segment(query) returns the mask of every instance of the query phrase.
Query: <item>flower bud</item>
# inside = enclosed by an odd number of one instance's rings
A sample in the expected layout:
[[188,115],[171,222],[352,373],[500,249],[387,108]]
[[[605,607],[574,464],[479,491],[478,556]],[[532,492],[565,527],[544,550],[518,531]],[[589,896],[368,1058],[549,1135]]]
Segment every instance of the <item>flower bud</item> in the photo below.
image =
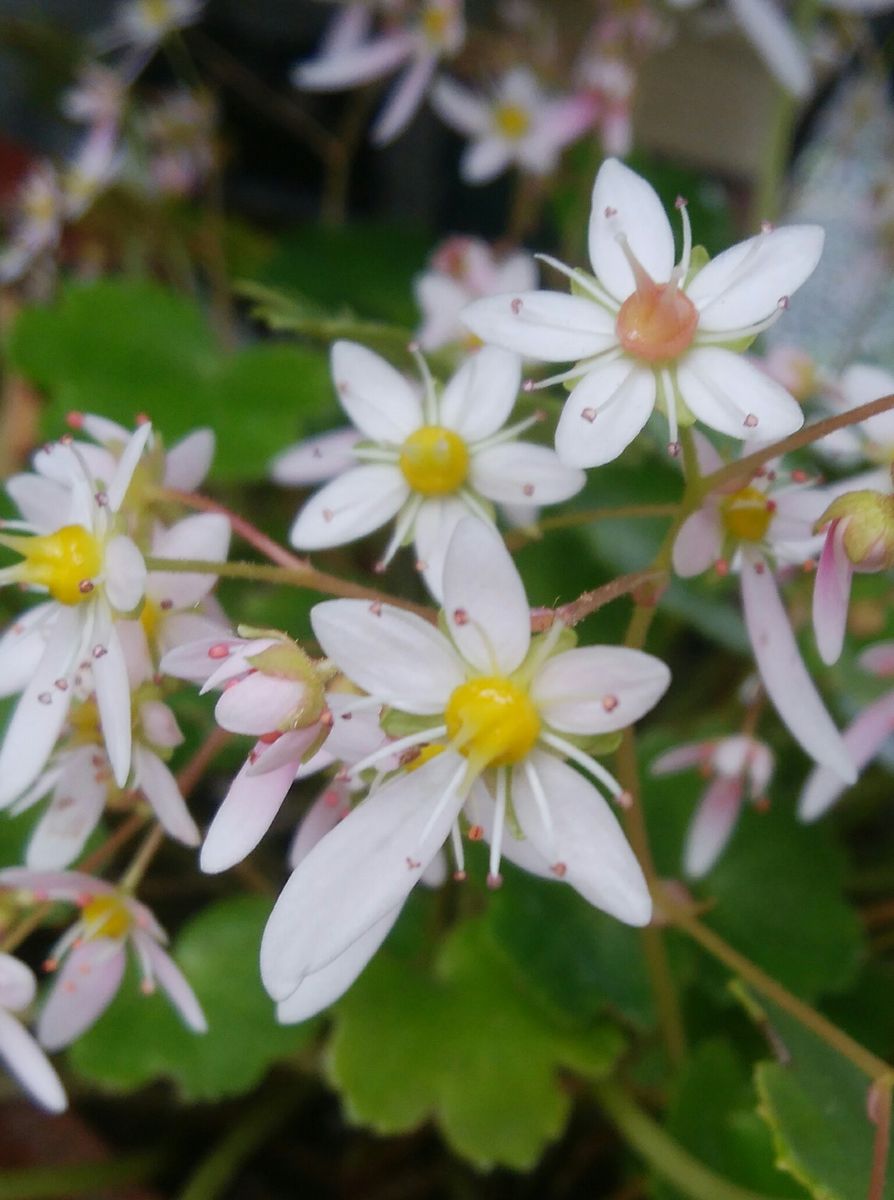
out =
[[841,521],[841,540],[845,552],[855,568],[867,572],[881,571],[894,565],[894,496],[868,490],[845,493],[835,500],[820,517],[815,528],[819,531],[835,520]]

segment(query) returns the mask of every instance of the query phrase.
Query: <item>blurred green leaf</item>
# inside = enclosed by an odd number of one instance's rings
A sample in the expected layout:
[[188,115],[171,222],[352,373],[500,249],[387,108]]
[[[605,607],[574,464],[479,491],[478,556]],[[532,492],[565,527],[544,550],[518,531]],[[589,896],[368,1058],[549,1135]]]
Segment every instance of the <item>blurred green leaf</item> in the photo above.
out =
[[296,1054],[306,1046],[319,1028],[315,1021],[285,1028],[276,1023],[273,1003],[263,990],[258,971],[258,947],[271,902],[259,897],[235,897],[210,905],[185,925],[176,940],[173,955],[194,988],[210,1026],[206,1035],[196,1035],[187,1029],[160,992],[147,997],[141,993],[131,968],[115,1000],[96,1025],[72,1046],[69,1055],[71,1066],[82,1078],[111,1090],[130,1091],[162,1078],[174,1080],[186,1100],[211,1100],[251,1091],[274,1062]]
[[556,1076],[565,1067],[591,1078],[603,1078],[611,1069],[623,1045],[618,1031],[603,1022],[573,1033],[558,1027],[518,989],[509,970],[489,940],[486,924],[478,919],[456,928],[443,946],[433,974],[385,951],[378,956],[336,1009],[336,1026],[330,1046],[330,1073],[353,1119],[384,1134],[406,1132],[432,1117],[453,1149],[482,1169],[502,1165],[521,1170],[533,1167],[546,1144],[561,1133],[570,1109],[570,1098]]

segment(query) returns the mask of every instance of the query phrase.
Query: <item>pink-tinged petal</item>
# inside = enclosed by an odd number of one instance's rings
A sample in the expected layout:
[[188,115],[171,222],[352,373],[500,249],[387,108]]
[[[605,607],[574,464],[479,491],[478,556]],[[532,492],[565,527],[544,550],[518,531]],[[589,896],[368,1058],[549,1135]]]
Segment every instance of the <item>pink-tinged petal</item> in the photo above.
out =
[[[202,683],[207,678],[210,668],[206,650],[229,636],[231,631],[225,621],[202,612],[179,613],[175,611],[160,621],[156,629],[156,638],[159,652],[161,656],[183,648],[191,643],[200,642],[205,645],[205,658],[200,673],[194,677],[190,677],[192,682]],[[208,597],[205,602],[206,606],[213,602],[213,598]]]
[[379,711],[374,708],[366,708],[353,712],[353,707],[357,702],[357,697],[349,694],[330,693],[326,699],[333,718],[333,724],[324,748],[336,759],[349,764],[359,761],[389,741],[379,723]]
[[113,609],[121,613],[130,613],[140,604],[145,590],[147,571],[143,556],[133,541],[125,535],[119,535],[112,538],[105,548],[104,578],[104,588],[106,596]]
[[760,674],[766,690],[779,715],[795,739],[815,761],[832,769],[846,782],[855,782],[856,773],[851,757],[809,676],[800,654],[772,573],[766,563],[743,557],[741,568],[741,584],[745,621]]
[[467,137],[480,137],[490,128],[491,112],[490,105],[468,89],[446,77],[440,77],[435,82],[432,88],[430,99],[431,104],[437,114],[446,124]]
[[456,432],[468,443],[474,443],[494,434],[503,427],[513,410],[521,385],[521,360],[515,353],[488,345],[467,359],[446,385],[439,403],[440,422]]
[[356,467],[338,476],[311,497],[297,515],[289,534],[291,544],[301,550],[315,550],[343,544],[365,536],[394,517],[411,494],[409,486],[398,467],[387,464],[369,464]]
[[66,719],[70,706],[72,691],[68,677],[79,648],[81,637],[80,619],[75,609],[57,605],[59,611],[53,622],[48,640],[39,663],[18,704],[6,730],[0,754],[0,809],[17,798],[36,778],[48,759]]
[[696,428],[693,431],[693,438],[698,466],[700,474],[704,476],[711,474],[725,465],[725,461],[711,442],[701,431]]
[[117,621],[116,627],[126,662],[129,681],[132,692],[151,679],[155,673],[154,662],[144,624],[139,620],[126,620],[122,619]]
[[470,482],[475,490],[492,501],[507,504],[539,505],[558,503],[568,499],[581,490],[586,481],[583,470],[563,464],[553,450],[542,446],[521,442],[510,442],[490,447],[473,455],[470,470]]
[[190,814],[173,774],[159,757],[141,745],[134,747],[134,776],[136,785],[142,790],[156,817],[168,834],[185,845],[196,846],[201,840],[198,829]]
[[306,976],[291,995],[277,1004],[277,1020],[282,1024],[293,1024],[306,1020],[331,1005],[345,993],[365,968],[386,938],[399,916],[402,905],[398,906],[383,916],[333,961],[321,969]]
[[225,689],[219,699],[215,709],[215,718],[221,727],[232,732],[257,736],[275,731],[286,723],[305,700],[306,688],[302,682],[268,675],[257,671]]
[[684,851],[684,870],[689,877],[696,879],[705,875],[715,863],[730,839],[741,809],[742,797],[742,782],[740,778],[719,775],[714,778],[701,799],[698,809],[688,829]]
[[443,597],[443,569],[449,542],[458,523],[469,515],[469,510],[461,500],[449,497],[427,499],[419,509],[414,526],[414,542],[418,568],[421,572],[424,580],[432,595],[440,602]]
[[490,526],[470,516],[460,522],[450,541],[444,564],[444,610],[448,631],[464,659],[480,672],[508,676],[522,663],[530,644],[530,612],[522,581],[500,535]]
[[0,887],[29,892],[38,897],[77,903],[96,894],[108,895],[115,892],[115,888],[103,881],[78,871],[45,871],[17,867],[0,870]]
[[656,394],[655,376],[651,370],[631,365],[628,360],[617,360],[603,364],[597,363],[576,386],[567,399],[558,424],[555,443],[560,459],[571,466],[589,467],[602,465],[617,458],[643,429],[654,407]]
[[206,1033],[208,1027],[206,1019],[200,1004],[190,984],[170,955],[151,936],[138,932],[133,936],[139,944],[139,949],[151,964],[154,977],[186,1025],[195,1033]]
[[246,669],[242,655],[235,652],[242,649],[245,643],[227,631],[214,629],[205,637],[176,646],[167,652],[161,660],[160,668],[163,673],[204,685],[208,679],[215,675],[222,663],[235,662],[238,674]]
[[[894,732],[894,693],[890,693],[866,707],[844,733],[843,740],[859,773],[879,752]],[[830,769],[819,766],[811,772],[799,798],[798,815],[804,821],[810,822],[820,817],[832,806],[846,789],[846,783]]]
[[373,12],[364,2],[349,4],[333,16],[326,29],[319,47],[319,57],[330,57],[342,54],[362,44],[366,38],[372,26]]
[[412,773],[398,776],[369,797],[315,846],[290,877],[271,914],[261,944],[261,976],[268,991],[276,1001],[288,1000],[306,976],[330,964],[387,914],[401,905],[445,840],[461,806],[460,784],[466,768],[465,760],[447,750]]
[[673,546],[672,560],[675,573],[682,578],[694,577],[708,570],[720,558],[723,541],[723,530],[717,507],[709,502],[686,518],[678,533]]
[[89,836],[97,825],[105,806],[109,780],[104,756],[100,754],[98,768],[94,761],[95,747],[85,747],[66,756],[64,772],[55,788],[51,803],[31,834],[26,851],[26,866],[38,870],[54,870],[66,867],[79,856]]
[[184,742],[184,737],[170,708],[161,701],[147,700],[140,703],[139,714],[139,723],[143,740],[158,748],[172,749]]
[[428,88],[437,63],[437,56],[432,53],[423,53],[411,59],[408,66],[392,87],[378,116],[370,129],[370,140],[374,145],[383,146],[397,138],[406,128],[417,111]]
[[[160,530],[153,539],[152,554],[158,558],[185,559],[216,562],[225,561],[229,552],[231,529],[229,520],[223,514],[203,513],[187,517],[169,528]],[[146,595],[164,609],[182,609],[197,605],[213,587],[217,577],[211,573],[151,572],[147,579]]]
[[431,351],[466,337],[466,331],[460,320],[460,313],[470,300],[470,291],[456,280],[434,272],[427,272],[414,280],[414,292],[417,303],[423,315],[423,320],[417,334],[417,340],[422,351]]
[[699,310],[699,332],[739,331],[772,315],[782,299],[790,297],[814,271],[822,252],[825,232],[818,225],[785,226],[759,235],[733,246],[719,255],[699,271],[685,292]]
[[470,144],[462,155],[460,162],[460,175],[464,182],[471,185],[487,183],[497,177],[512,163],[514,144],[501,136],[494,135],[482,138]]
[[124,973],[126,957],[123,943],[104,938],[94,938],[75,946],[65,958],[53,987],[40,1013],[37,1023],[37,1036],[42,1046],[51,1051],[61,1049],[75,1040],[93,1024],[112,1001],[120,986]]
[[341,405],[355,426],[370,439],[401,445],[408,435],[423,424],[422,408],[417,394],[406,378],[384,359],[365,347],[351,341],[336,341],[331,349],[331,367],[333,380]]
[[68,502],[67,490],[62,484],[35,474],[21,474],[9,478],[4,485],[8,494],[17,506],[24,520],[33,526],[37,533],[50,533],[59,528],[59,515],[66,510]]
[[858,663],[864,670],[882,677],[894,675],[894,641],[878,643],[865,649],[858,657]]
[[412,53],[415,41],[410,33],[396,33],[361,45],[341,49],[336,53],[305,62],[295,67],[291,76],[294,86],[308,90],[335,91],[355,87],[378,79],[392,71]]
[[675,773],[710,761],[713,743],[705,741],[681,745],[665,752],[657,757],[650,766],[650,773],[654,776],[659,776]]
[[560,362],[582,359],[604,352],[617,343],[614,315],[594,302],[583,297],[542,290],[485,297],[470,304],[461,314],[461,320],[470,331],[482,340],[531,358],[551,362]]
[[243,639],[231,638],[224,644],[229,654],[223,654],[221,646],[212,647],[208,653],[219,660],[211,674],[207,678],[199,694],[204,694],[210,690],[224,687],[232,680],[247,674],[255,668],[248,660],[277,645],[277,638],[253,638]]
[[592,127],[599,113],[600,101],[590,93],[582,93],[548,102],[541,112],[538,124],[538,134],[548,145],[556,150],[563,148],[580,137]]
[[107,490],[108,507],[113,514],[118,512],[124,500],[135,470],[141,458],[152,433],[152,428],[150,422],[144,422],[129,439],[119,460],[114,475],[110,481]]
[[775,767],[775,758],[771,750],[763,743],[751,739],[751,745],[746,768],[751,799],[756,800],[763,796],[771,780]]
[[127,444],[131,436],[131,432],[120,423],[98,414],[84,413],[75,418],[77,428],[102,445],[118,452],[122,451]]
[[214,456],[216,440],[212,429],[203,428],[194,431],[187,435],[168,450],[166,454],[163,480],[164,486],[185,491],[192,491],[199,487],[209,472]]
[[313,743],[325,735],[325,729],[317,722],[304,728],[291,730],[278,736],[272,743],[266,739],[256,744],[253,751],[247,774],[257,775],[272,771],[287,764],[291,764],[297,776],[298,767]]
[[693,350],[680,363],[677,375],[678,391],[695,416],[712,428],[736,438],[768,441],[786,436],[800,428],[804,422],[803,410],[787,391],[742,356],[720,347],[701,347]]
[[853,566],[845,550],[843,542],[844,522],[835,519],[828,529],[815,576],[812,613],[815,635],[820,656],[827,665],[833,665],[840,656],[844,640],[853,572]]
[[311,613],[311,623],[316,637],[326,655],[357,685],[386,703],[420,715],[442,713],[452,691],[464,681],[465,673],[460,661],[449,642],[439,630],[418,616],[386,605],[373,604],[360,600],[332,600],[315,605]]
[[544,721],[555,729],[574,734],[598,734],[617,731],[631,724],[653,708],[670,685],[670,671],[664,663],[650,654],[628,648],[612,646],[590,646],[568,650],[549,659],[533,681],[531,695]]
[[733,15],[773,75],[784,88],[797,98],[804,98],[810,93],[813,83],[813,74],[807,49],[790,23],[772,0],[729,0]]
[[118,787],[124,787],[130,770],[132,741],[130,687],[126,660],[110,614],[100,606],[97,614],[91,660],[96,700],[106,749]]
[[252,761],[250,756],[235,778],[208,830],[200,855],[200,868],[207,873],[218,873],[228,869],[246,857],[256,846],[269,828],[294,780],[297,763],[293,760],[265,773],[257,774],[251,772]]
[[36,982],[32,971],[27,965],[8,953],[0,952],[0,1009],[15,1011],[22,1011],[31,1004],[36,993]]
[[616,300],[623,301],[636,289],[633,272],[617,236],[622,233],[637,260],[656,283],[663,283],[669,280],[674,264],[674,238],[664,207],[651,185],[617,159],[607,159],[600,168],[594,184],[589,230],[589,254],[594,271],[602,284]]
[[36,606],[16,616],[0,639],[0,697],[13,695],[24,690],[35,673],[45,649],[50,626],[58,610],[58,606],[53,601]]
[[50,1112],[59,1113],[67,1108],[66,1095],[57,1074],[38,1044],[17,1019],[0,1008],[0,1059],[35,1101]]
[[530,760],[548,800],[552,830],[544,825],[543,816],[525,772],[517,768],[513,775],[512,794],[516,816],[525,835],[550,865],[554,874],[572,886],[589,902],[625,923],[640,926],[648,924],[652,913],[652,902],[642,871],[617,820],[607,804],[588,781],[564,762],[545,754],[535,753]]
[[349,428],[340,430],[303,441],[289,448],[276,456],[271,464],[271,477],[278,483],[289,486],[309,486],[327,481],[344,472],[356,464],[353,448],[361,437],[357,430]]
[[317,798],[310,807],[298,827],[291,845],[288,858],[289,866],[294,870],[321,839],[333,830],[340,821],[346,817],[351,810],[351,792],[346,784],[333,780]]

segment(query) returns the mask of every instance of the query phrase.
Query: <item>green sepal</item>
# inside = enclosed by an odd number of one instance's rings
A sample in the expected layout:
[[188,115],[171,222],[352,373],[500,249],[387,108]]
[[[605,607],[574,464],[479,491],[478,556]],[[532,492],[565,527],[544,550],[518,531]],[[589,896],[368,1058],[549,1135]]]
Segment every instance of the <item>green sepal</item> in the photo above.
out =
[[683,282],[683,290],[687,288],[698,274],[711,260],[710,256],[707,250],[704,246],[699,244],[692,247],[688,271]]
[[397,738],[411,735],[431,727],[432,717],[423,715],[412,714],[389,708],[384,710],[380,723],[382,729],[388,736]]

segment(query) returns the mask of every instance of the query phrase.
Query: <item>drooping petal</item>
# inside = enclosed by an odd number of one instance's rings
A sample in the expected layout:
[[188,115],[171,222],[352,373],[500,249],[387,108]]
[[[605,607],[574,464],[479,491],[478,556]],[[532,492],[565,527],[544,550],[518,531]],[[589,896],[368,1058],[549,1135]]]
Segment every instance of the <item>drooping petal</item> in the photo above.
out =
[[551,866],[556,877],[564,879],[591,903],[628,924],[642,926],[651,920],[652,902],[642,871],[614,814],[592,785],[564,762],[545,754],[535,753],[531,760],[549,803],[552,831],[545,826],[542,814],[525,772],[515,769],[512,785],[513,804],[521,829]]
[[807,51],[795,30],[772,0],[730,0],[730,6],[734,16],[775,78],[795,97],[802,98],[810,93],[813,82],[813,75]]
[[650,774],[660,776],[677,772],[701,764],[710,758],[711,742],[696,742],[675,747],[659,755],[652,763],[650,767]]
[[191,432],[169,449],[166,454],[163,480],[164,486],[185,491],[192,491],[199,487],[209,472],[215,451],[216,438],[212,429],[202,428]]
[[520,665],[530,646],[530,611],[522,581],[501,537],[492,527],[470,516],[459,523],[450,541],[444,564],[444,612],[451,637],[465,660],[481,672],[507,676]]
[[275,731],[285,724],[305,700],[307,687],[299,681],[267,675],[260,671],[256,671],[223,690],[215,708],[215,718],[221,727],[232,732],[257,736]]
[[468,137],[480,137],[490,128],[491,107],[473,92],[449,78],[441,76],[437,79],[432,88],[430,99],[431,104],[438,116],[449,126]]
[[43,871],[20,867],[0,869],[0,887],[32,892],[36,898],[43,899],[47,898],[75,903],[96,894],[108,895],[116,891],[113,886],[103,881],[78,871]]
[[515,404],[521,385],[521,360],[515,353],[492,346],[485,346],[476,354],[468,358],[449,380],[440,399],[439,410],[441,423],[456,432],[468,443],[474,443],[495,434],[507,421]]
[[417,340],[422,351],[432,351],[464,337],[466,332],[460,320],[460,313],[470,300],[470,291],[458,281],[431,270],[418,277],[414,282],[414,292],[417,303],[423,315],[423,320],[417,334]]
[[0,1007],[0,1059],[35,1101],[50,1112],[63,1112],[67,1107],[67,1098],[57,1074],[38,1044],[17,1019]]
[[433,497],[424,501],[419,510],[414,527],[414,542],[418,568],[421,572],[427,586],[437,600],[443,599],[443,566],[450,540],[458,523],[469,515],[469,508],[460,500],[452,496],[442,497]]
[[688,829],[684,851],[684,871],[692,878],[700,878],[708,872],[717,860],[731,836],[740,812],[742,799],[742,782],[740,778],[719,775],[714,778],[701,799],[698,809]]
[[878,643],[862,651],[858,658],[859,665],[865,670],[883,677],[894,675],[894,642],[888,641]]
[[414,47],[411,34],[397,33],[347,48],[343,47],[335,53],[299,64],[292,73],[292,81],[295,86],[308,90],[333,91],[355,87],[375,80],[389,73],[408,57]]
[[354,683],[386,703],[417,714],[434,714],[443,712],[450,694],[465,679],[461,662],[447,639],[434,627],[416,615],[385,605],[372,604],[361,600],[332,600],[316,605],[311,613],[311,623],[316,637],[324,651]]
[[277,1004],[277,1020],[282,1024],[293,1024],[307,1019],[328,1007],[344,994],[364,969],[384,941],[399,916],[402,906],[399,905],[382,917],[348,947],[343,953],[326,966],[306,976],[291,995]]
[[103,606],[98,605],[91,661],[97,705],[106,749],[118,787],[124,787],[130,770],[132,741],[130,689],[126,660],[111,615]]
[[644,427],[654,407],[656,394],[655,376],[651,370],[630,364],[629,360],[617,360],[607,363],[596,363],[572,391],[565,404],[556,431],[556,448],[561,460],[570,466],[589,467],[602,465],[617,458]]
[[24,690],[36,671],[44,651],[50,626],[58,610],[58,606],[53,602],[48,602],[36,606],[16,616],[0,638],[0,697],[12,695]]
[[314,550],[339,545],[365,536],[394,517],[410,495],[410,488],[398,467],[387,464],[368,464],[353,468],[338,476],[311,497],[297,515],[290,532],[290,543],[300,550]]
[[674,239],[670,224],[661,201],[649,183],[616,159],[607,159],[600,168],[594,184],[589,230],[589,255],[595,273],[603,285],[616,300],[623,301],[634,291],[636,286],[632,268],[619,243],[619,234],[623,234],[636,259],[656,283],[668,282],[674,265]]
[[170,708],[159,700],[144,700],[139,706],[139,722],[143,739],[156,748],[171,749],[183,743],[184,737]]
[[576,734],[597,734],[613,732],[631,724],[653,708],[670,684],[670,672],[666,665],[654,656],[637,650],[614,646],[589,646],[568,650],[549,659],[535,678],[531,688],[531,696],[546,723],[561,731]]
[[170,836],[186,845],[193,846],[198,845],[201,839],[198,829],[190,814],[173,774],[160,758],[142,745],[136,745],[134,749],[133,759],[135,783],[141,788],[158,820]]
[[[843,740],[859,773],[881,749],[894,732],[894,693],[889,693],[865,708],[843,734]],[[829,809],[846,789],[846,783],[831,770],[825,767],[817,767],[810,773],[799,799],[798,814],[801,819],[809,822],[817,819]]]
[[112,513],[118,512],[124,500],[138,463],[152,434],[152,428],[150,422],[144,422],[130,438],[123,451],[116,467],[114,475],[110,481],[107,490],[107,504]]
[[504,137],[494,135],[480,138],[469,145],[460,159],[460,174],[464,182],[471,185],[486,183],[497,177],[510,165],[513,155],[513,144]]
[[717,506],[709,501],[686,518],[678,533],[673,546],[672,560],[675,573],[682,578],[690,578],[698,575],[709,569],[720,557],[723,540],[723,530]]
[[22,1011],[31,1004],[36,993],[36,984],[33,972],[27,965],[8,953],[0,952],[0,1009],[7,1009],[11,1011]]
[[250,756],[235,778],[208,830],[200,856],[200,868],[207,873],[219,873],[241,861],[254,849],[266,832],[279,809],[294,779],[299,759],[288,761],[273,770],[258,774],[251,772],[252,761]]
[[521,442],[509,442],[490,447],[473,455],[470,470],[470,482],[477,492],[494,502],[517,505],[538,505],[558,503],[568,499],[582,489],[586,480],[583,470],[564,465],[553,450],[539,445]]
[[130,613],[138,606],[144,594],[147,575],[146,565],[142,555],[134,542],[125,535],[117,535],[110,540],[105,549],[104,564],[104,589],[109,602],[118,613]]
[[433,75],[437,61],[436,54],[424,52],[412,58],[408,66],[393,85],[377,118],[370,129],[370,140],[374,145],[383,146],[394,140],[406,129],[419,107]]
[[308,486],[327,481],[354,466],[356,462],[352,449],[362,436],[353,428],[347,428],[309,439],[290,447],[275,457],[270,468],[271,477],[280,484],[291,486]]
[[855,782],[856,772],[851,757],[809,676],[800,654],[773,576],[766,563],[743,556],[741,567],[741,581],[744,616],[759,672],[767,692],[781,718],[795,739],[815,761],[830,768],[846,782]]
[[582,297],[542,290],[485,297],[475,301],[462,311],[461,320],[468,329],[485,343],[496,345],[528,357],[549,362],[561,362],[582,359],[604,352],[617,344],[614,315],[594,301]]
[[351,811],[350,790],[346,784],[333,780],[316,799],[308,810],[297,829],[290,847],[288,862],[293,870],[323,837],[327,835]]
[[332,376],[340,402],[353,424],[370,439],[400,445],[410,433],[423,424],[420,400],[408,380],[384,359],[362,345],[348,341],[337,341],[332,345],[331,356]]
[[[152,554],[158,558],[185,559],[215,562],[225,561],[229,552],[231,529],[229,520],[220,513],[202,513],[187,517],[168,528],[158,531],[153,539]],[[198,604],[215,585],[216,575],[209,573],[165,572],[152,571],[147,578],[146,595],[164,609],[184,609]]]
[[100,937],[84,941],[72,949],[63,962],[54,985],[40,1013],[37,1023],[37,1036],[42,1046],[51,1051],[61,1049],[75,1040],[95,1022],[112,1001],[121,983],[125,967],[125,953],[123,943]]
[[693,350],[680,362],[677,375],[677,384],[683,399],[696,417],[712,428],[736,438],[769,441],[786,436],[800,428],[804,421],[804,411],[787,391],[742,356],[720,347],[701,347]]
[[151,963],[155,978],[188,1028],[197,1033],[205,1033],[208,1027],[204,1013],[190,984],[170,955],[150,936],[139,931],[133,936],[139,944],[139,949]]
[[447,750],[413,772],[399,776],[376,791],[315,846],[290,877],[271,914],[261,944],[261,976],[268,991],[276,1001],[288,1000],[306,976],[325,967],[403,902],[446,839],[463,801],[459,788],[466,761]]
[[815,577],[812,612],[815,635],[820,656],[827,665],[833,665],[840,656],[844,640],[853,572],[853,565],[844,548],[843,537],[845,530],[845,522],[839,519],[832,522],[827,532]]
[[26,851],[26,866],[39,870],[54,870],[66,867],[79,856],[88,838],[100,819],[106,802],[108,782],[104,756],[100,755],[99,768],[93,761],[96,749],[87,747],[66,756],[65,769],[56,787],[50,804],[31,834]]
[[813,272],[822,253],[825,232],[819,225],[784,226],[759,234],[724,251],[699,271],[685,292],[699,310],[698,332],[739,331],[772,315],[782,299],[791,297]]

